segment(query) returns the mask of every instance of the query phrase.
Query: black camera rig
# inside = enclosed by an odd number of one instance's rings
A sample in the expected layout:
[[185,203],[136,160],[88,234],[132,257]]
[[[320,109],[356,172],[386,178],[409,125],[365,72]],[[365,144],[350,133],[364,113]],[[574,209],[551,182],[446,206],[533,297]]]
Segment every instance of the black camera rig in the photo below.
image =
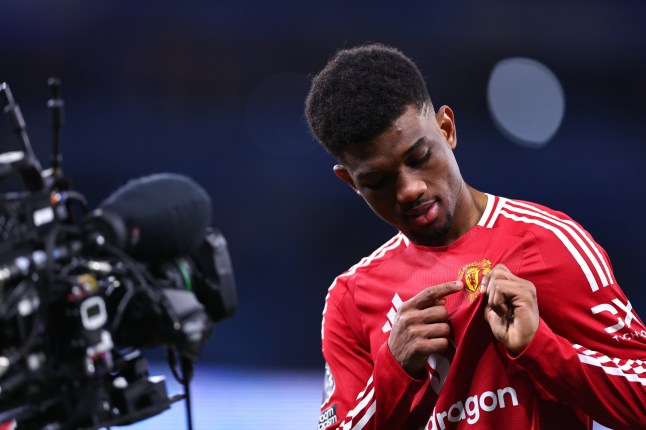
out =
[[[165,253],[156,254],[145,249],[164,248],[168,231],[175,230],[180,241],[187,236],[180,226],[173,225],[176,214],[162,217],[162,225],[148,220],[155,209],[163,212],[167,207],[147,208],[149,212],[132,214],[109,205],[91,212],[83,195],[73,190],[62,173],[59,143],[63,112],[59,81],[53,77],[49,81],[52,97],[48,103],[54,135],[51,168],[43,170],[32,149],[21,113],[6,83],[0,83],[0,93],[5,112],[20,144],[19,150],[0,152],[0,182],[16,176],[24,188],[0,193],[0,425],[13,422],[20,429],[92,429],[131,424],[161,413],[178,399],[186,402],[188,428],[192,428],[189,385],[192,375],[192,366],[205,342],[211,337],[214,324],[233,315],[237,306],[234,277],[226,242],[219,230],[188,220],[181,221],[199,234],[196,240],[171,244]],[[150,191],[168,184],[179,187],[178,195],[195,197],[205,215],[200,219],[210,221],[210,201],[204,191],[186,177],[168,176],[145,178],[118,191],[112,200],[128,207],[128,196],[152,198]],[[166,347],[170,369],[184,388],[184,393],[168,396],[164,377],[150,375],[143,348]],[[195,213],[193,205],[186,213]]]

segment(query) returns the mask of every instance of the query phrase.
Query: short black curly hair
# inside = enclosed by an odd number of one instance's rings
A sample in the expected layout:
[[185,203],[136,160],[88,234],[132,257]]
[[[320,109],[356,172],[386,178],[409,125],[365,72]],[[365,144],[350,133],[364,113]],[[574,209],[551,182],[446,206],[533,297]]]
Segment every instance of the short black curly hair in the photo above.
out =
[[345,148],[353,144],[367,142],[386,130],[394,120],[403,114],[408,106],[415,105],[420,111],[426,103],[432,110],[432,104],[423,76],[414,62],[399,50],[379,43],[372,43],[351,48],[340,50],[313,79],[305,104],[305,115],[310,129],[314,136],[334,158],[340,159]]

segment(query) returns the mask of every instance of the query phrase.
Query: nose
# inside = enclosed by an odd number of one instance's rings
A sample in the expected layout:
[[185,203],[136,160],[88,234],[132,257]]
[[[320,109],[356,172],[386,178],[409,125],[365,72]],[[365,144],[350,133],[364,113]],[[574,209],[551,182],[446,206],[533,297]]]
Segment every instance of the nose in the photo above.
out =
[[426,190],[426,183],[420,178],[419,178],[414,174],[410,172],[401,172],[397,179],[397,199],[400,204],[403,204],[413,202],[419,199],[423,195]]

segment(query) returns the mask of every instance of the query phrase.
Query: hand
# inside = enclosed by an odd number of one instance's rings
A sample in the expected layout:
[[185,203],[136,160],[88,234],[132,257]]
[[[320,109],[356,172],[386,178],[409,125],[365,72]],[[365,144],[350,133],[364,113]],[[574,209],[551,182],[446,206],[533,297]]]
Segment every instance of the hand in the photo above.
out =
[[519,354],[528,346],[537,331],[539,323],[539,313],[535,287],[533,283],[515,276],[506,266],[499,264],[494,267],[483,279],[481,283],[481,290],[483,294],[487,294],[487,303],[484,316],[497,340],[504,344],[512,354]]
[[388,342],[388,346],[393,356],[406,372],[413,376],[417,376],[424,367],[430,354],[446,350],[449,344],[448,337],[451,331],[448,321],[448,315],[444,297],[462,290],[463,284],[459,280],[430,287],[422,291],[412,298],[401,305],[396,316]]

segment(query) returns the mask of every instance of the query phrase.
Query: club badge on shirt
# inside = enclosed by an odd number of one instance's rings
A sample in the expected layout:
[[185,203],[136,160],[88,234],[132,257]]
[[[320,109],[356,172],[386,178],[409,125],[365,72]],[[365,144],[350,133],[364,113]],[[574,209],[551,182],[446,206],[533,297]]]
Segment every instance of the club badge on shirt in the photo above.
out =
[[458,279],[464,283],[464,288],[467,294],[468,300],[473,301],[480,295],[480,282],[485,275],[491,271],[492,262],[487,259],[480,259],[482,260],[472,262],[464,266],[458,273]]

